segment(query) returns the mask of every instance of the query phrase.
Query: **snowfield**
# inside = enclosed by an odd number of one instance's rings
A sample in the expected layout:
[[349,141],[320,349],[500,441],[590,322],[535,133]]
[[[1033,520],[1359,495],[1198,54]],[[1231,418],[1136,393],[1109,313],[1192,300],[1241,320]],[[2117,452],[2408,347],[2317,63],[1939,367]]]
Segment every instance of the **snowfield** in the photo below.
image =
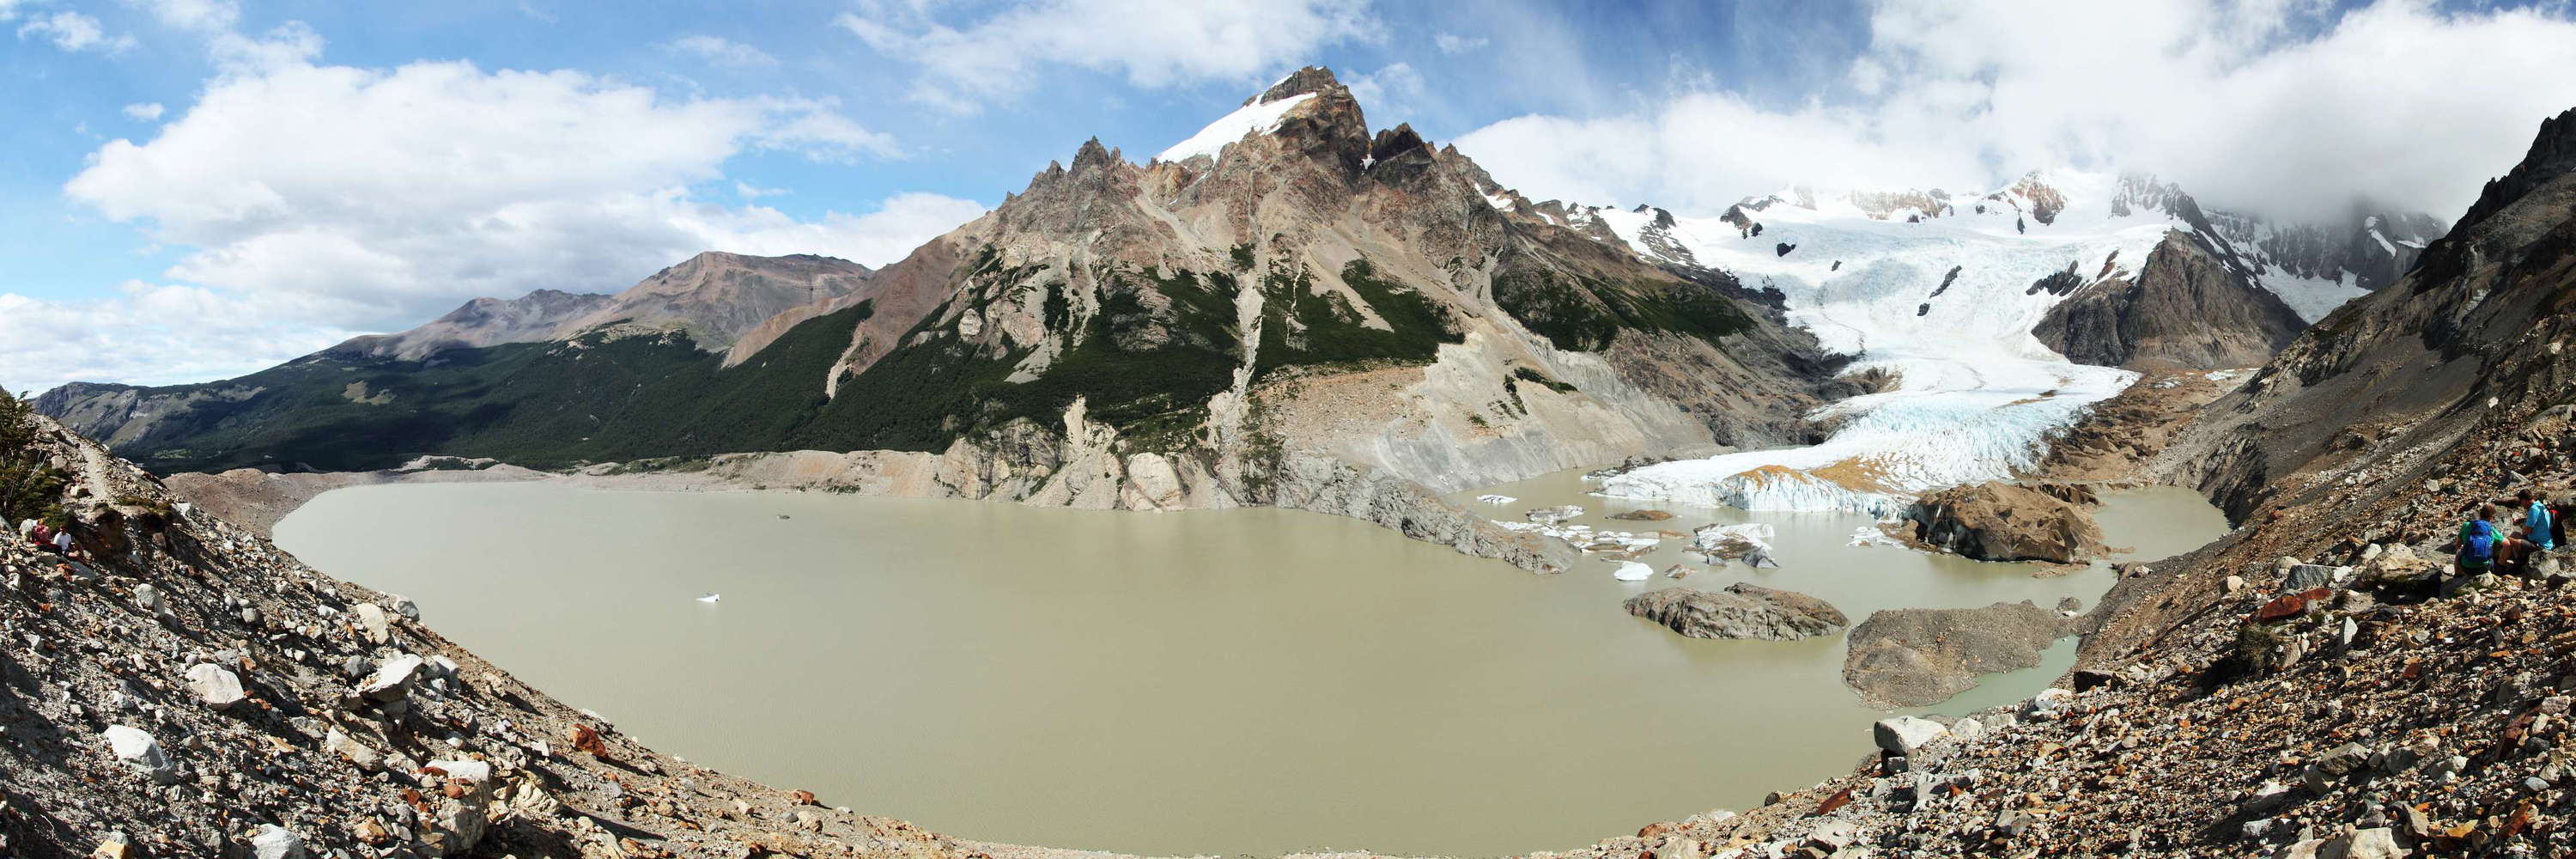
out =
[[[1835,403],[1810,416],[1847,421],[1822,444],[1803,448],[1749,451],[1643,467],[1605,480],[1601,495],[1761,510],[1845,510],[1894,517],[1921,491],[2004,478],[2037,464],[2047,434],[2075,422],[2089,405],[2113,395],[2137,378],[2130,370],[2072,364],[2029,334],[2060,296],[2034,284],[2070,269],[2080,284],[2112,274],[2131,278],[2168,230],[2186,227],[2158,212],[2113,217],[2108,176],[2049,176],[2069,202],[2051,225],[2037,222],[2024,198],[1952,197],[1956,210],[1909,224],[1906,209],[1876,220],[1842,198],[1820,199],[1814,210],[1780,200],[1749,214],[1763,225],[1762,235],[1748,237],[1718,218],[1679,218],[1669,234],[1703,266],[1733,272],[1749,289],[1776,288],[1785,296],[1789,320],[1815,333],[1826,348],[1859,357],[1846,373],[1884,370],[1899,378],[1892,389]],[[1653,255],[1644,239],[1654,215],[1605,207],[1592,212],[1643,254]]]
[[1254,132],[1267,133],[1275,131],[1285,114],[1297,105],[1314,97],[1314,93],[1305,93],[1271,101],[1243,106],[1210,124],[1197,133],[1160,153],[1154,160],[1169,162],[1182,161],[1197,155],[1217,156],[1225,145],[1233,143]]

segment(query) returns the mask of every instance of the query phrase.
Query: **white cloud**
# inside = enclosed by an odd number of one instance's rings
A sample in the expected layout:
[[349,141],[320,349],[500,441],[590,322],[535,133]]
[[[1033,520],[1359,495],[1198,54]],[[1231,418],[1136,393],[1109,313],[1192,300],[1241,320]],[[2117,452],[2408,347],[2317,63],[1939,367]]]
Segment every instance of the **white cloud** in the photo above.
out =
[[21,41],[36,38],[51,42],[58,49],[75,52],[95,49],[104,53],[118,53],[133,47],[135,43],[131,36],[108,36],[97,19],[77,12],[61,11],[50,14],[34,16],[16,30],[16,35]]
[[1373,40],[1378,29],[1359,0],[1040,0],[955,27],[928,14],[928,3],[871,0],[858,12],[842,13],[835,22],[881,53],[922,66],[911,96],[924,103],[961,112],[977,111],[985,102],[1016,97],[1041,78],[1040,64],[1057,63],[1123,75],[1132,85],[1151,88],[1209,80],[1243,81],[1303,63],[1318,47],[1341,42]]
[[143,6],[162,24],[179,29],[209,33],[229,31],[237,25],[239,18],[239,6],[235,0],[128,0],[129,3]]
[[275,364],[355,334],[277,317],[254,301],[195,287],[129,282],[113,297],[83,301],[53,301],[0,292],[0,384],[13,392],[38,392],[74,380],[116,380],[139,384],[169,384],[235,376]]
[[754,46],[711,35],[693,35],[674,40],[666,45],[666,49],[695,56],[713,65],[732,68],[763,68],[777,66],[778,59]]
[[161,117],[165,110],[164,106],[158,103],[137,103],[125,105],[122,110],[125,115],[138,121],[147,122],[155,121]]
[[1454,55],[1480,49],[1488,44],[1488,38],[1481,36],[1464,36],[1443,32],[1434,35],[1434,46],[1443,54]]
[[1428,89],[1424,77],[1408,63],[1398,62],[1373,72],[1356,76],[1345,82],[1373,123],[1390,126],[1417,113],[1418,102]]
[[1635,112],[1588,118],[1526,115],[1463,135],[1458,144],[1505,182],[1537,195],[1622,203],[1645,202],[1702,212],[1792,183],[1977,188],[2042,167],[2146,170],[2179,182],[2205,203],[2299,217],[2339,217],[2354,194],[2454,218],[2489,178],[2518,161],[2540,119],[2576,105],[2576,26],[2561,12],[2487,10],[2453,13],[2411,0],[2387,0],[2339,15],[2299,0],[2195,0],[2126,4],[2020,2],[1967,5],[1926,0],[1885,0],[1873,11],[1871,43],[1844,76],[1796,108],[1760,106],[1740,94],[1696,87]]
[[228,326],[244,345],[190,334],[162,346],[121,345],[124,351],[159,356],[210,349],[221,356],[100,364],[109,358],[70,354],[79,346],[26,334],[0,335],[0,366],[13,367],[11,385],[68,373],[96,378],[204,378],[219,364],[227,374],[323,346],[350,332],[404,329],[477,295],[513,297],[539,287],[612,292],[696,252],[713,249],[765,254],[811,251],[881,265],[983,211],[971,201],[926,194],[899,194],[872,211],[800,219],[761,205],[726,206],[697,199],[693,188],[722,181],[725,162],[748,150],[784,150],[825,161],[891,155],[895,144],[817,101],[782,98],[669,98],[651,89],[574,72],[485,71],[465,62],[423,62],[386,70],[316,65],[273,52],[274,65],[235,67],[210,80],[196,102],[146,141],[108,141],[64,188],[67,197],[185,251],[163,276],[180,284],[89,304],[16,302],[45,330],[70,323],[150,339],[155,319],[138,294],[170,306],[179,297],[218,303],[246,321]]

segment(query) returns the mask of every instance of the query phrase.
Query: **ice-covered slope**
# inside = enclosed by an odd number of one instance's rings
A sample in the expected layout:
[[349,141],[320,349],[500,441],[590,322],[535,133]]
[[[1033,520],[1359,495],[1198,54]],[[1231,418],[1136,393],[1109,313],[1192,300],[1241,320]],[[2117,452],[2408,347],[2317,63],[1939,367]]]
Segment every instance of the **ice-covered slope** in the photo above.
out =
[[1827,347],[1859,358],[1848,372],[1884,371],[1898,378],[1892,389],[1826,406],[1815,417],[1846,421],[1825,443],[1807,448],[1747,452],[1640,468],[1607,481],[1606,494],[1775,510],[1849,509],[1888,513],[1925,489],[2005,477],[2033,463],[2040,438],[2135,379],[2128,370],[2072,364],[2030,335],[2050,306],[2077,287],[2105,277],[2128,277],[2175,223],[2162,217],[2114,216],[2106,177],[2074,176],[2022,182],[1988,197],[1959,197],[1930,193],[1839,196],[1801,205],[1788,194],[1748,203],[1716,218],[1675,218],[1654,210],[1582,209],[1643,254],[1669,260],[1685,252],[1689,264],[1733,272],[1748,288],[1778,290],[1791,321],[1814,332]]

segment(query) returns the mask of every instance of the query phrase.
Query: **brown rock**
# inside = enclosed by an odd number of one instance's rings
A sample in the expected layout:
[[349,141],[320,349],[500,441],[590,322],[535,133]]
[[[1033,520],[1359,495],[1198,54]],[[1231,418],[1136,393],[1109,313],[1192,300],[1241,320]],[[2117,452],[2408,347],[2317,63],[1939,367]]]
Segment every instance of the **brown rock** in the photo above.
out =
[[2062,497],[2090,498],[2090,492],[2079,487],[2060,487],[2056,494],[2038,488],[2002,483],[1987,483],[1935,491],[1922,496],[1905,514],[1915,525],[1915,539],[1923,545],[1979,560],[2072,563],[2086,560],[2106,550],[2098,527],[2084,509]]

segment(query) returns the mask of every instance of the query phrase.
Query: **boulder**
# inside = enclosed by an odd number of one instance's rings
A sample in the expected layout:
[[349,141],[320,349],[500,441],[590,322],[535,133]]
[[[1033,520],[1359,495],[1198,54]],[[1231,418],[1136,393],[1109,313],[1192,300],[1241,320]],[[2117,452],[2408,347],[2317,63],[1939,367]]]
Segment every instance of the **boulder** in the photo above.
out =
[[1645,509],[1609,514],[1604,518],[1626,521],[1663,521],[1675,518],[1675,514],[1663,510]]
[[2327,587],[2335,582],[2339,568],[2329,566],[2303,563],[2291,566],[2285,573],[2283,579],[2283,587],[2285,591],[2297,592]]
[[1686,588],[1671,588],[1634,595],[1623,604],[1630,614],[1656,621],[1689,638],[1792,640],[1840,632],[1848,623],[1846,616],[1829,604],[1812,596],[1737,582],[1718,592]]
[[178,769],[166,755],[151,734],[140,729],[123,725],[111,725],[104,731],[111,753],[122,763],[161,784],[173,784],[179,781]]
[[2027,601],[1996,604],[1980,609],[1896,609],[1877,612],[1851,630],[1843,672],[1845,683],[1870,705],[1884,709],[1929,706],[1973,687],[1982,675],[2040,665],[2040,653],[2054,641],[2072,631],[2071,622],[2054,611]]
[[353,610],[367,640],[378,645],[387,643],[391,637],[390,621],[385,611],[380,607],[372,603],[358,603]]
[[358,687],[357,694],[367,700],[383,703],[401,700],[408,695],[411,683],[423,664],[422,658],[413,654],[401,654],[385,661]]
[[201,663],[190,668],[186,673],[187,685],[200,701],[210,706],[222,708],[241,703],[247,698],[238,676],[232,671],[211,663]]
[[2442,568],[2439,563],[2420,557],[2411,546],[2400,543],[2387,545],[2383,551],[2364,560],[2355,568],[2359,581],[2378,586],[2406,586],[2420,584],[2438,574]]
[[1911,756],[1916,750],[1950,733],[1946,727],[1932,720],[1910,716],[1898,716],[1876,722],[1873,727],[1873,736],[1878,747],[1889,754]]
[[295,832],[270,824],[262,824],[251,839],[253,854],[257,859],[304,859],[306,852],[303,838]]
[[2106,551],[2099,528],[2081,506],[2039,489],[2012,484],[1992,482],[1941,490],[1924,495],[1906,510],[1905,518],[1915,523],[1915,539],[1926,546],[1977,560],[2073,563],[2089,559]]

